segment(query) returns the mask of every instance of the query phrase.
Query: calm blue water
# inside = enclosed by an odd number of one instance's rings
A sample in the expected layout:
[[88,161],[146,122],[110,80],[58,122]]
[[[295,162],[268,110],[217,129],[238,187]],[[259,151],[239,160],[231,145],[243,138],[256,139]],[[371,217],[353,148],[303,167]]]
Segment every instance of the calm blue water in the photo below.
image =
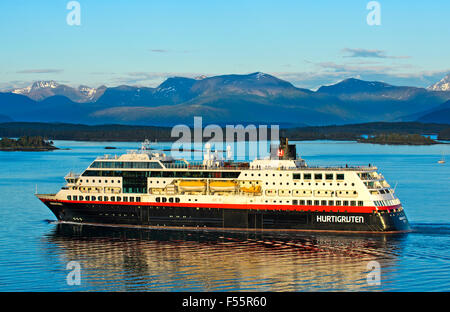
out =
[[[48,221],[56,219],[34,195],[37,185],[39,193],[55,193],[64,183],[63,177],[71,170],[81,172],[97,155],[121,153],[127,149],[139,147],[139,143],[114,143],[57,141],[55,146],[71,149],[48,152],[0,152],[0,291],[270,291],[450,291],[450,171],[448,159],[445,165],[436,164],[443,152],[448,155],[450,151],[448,146],[384,146],[346,142],[301,142],[296,148],[310,165],[365,165],[369,163],[377,166],[396,191],[403,204],[415,232],[401,235],[343,235],[319,234],[259,235],[243,233],[144,230],[60,225]],[[381,265],[381,286],[372,286],[367,283],[367,264],[375,259]],[[81,285],[67,285],[66,277],[69,272],[66,268],[68,261],[78,261],[81,266]],[[103,147],[112,145],[121,149],[104,151]]]

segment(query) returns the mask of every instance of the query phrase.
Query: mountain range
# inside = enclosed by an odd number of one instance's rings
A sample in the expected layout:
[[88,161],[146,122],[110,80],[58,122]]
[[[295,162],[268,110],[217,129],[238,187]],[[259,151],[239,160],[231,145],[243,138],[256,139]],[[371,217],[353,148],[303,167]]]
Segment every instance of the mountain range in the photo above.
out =
[[40,101],[53,96],[59,95],[64,96],[68,98],[72,101],[81,103],[86,102],[96,101],[103,93],[106,89],[106,87],[102,86],[98,88],[91,88],[87,86],[81,85],[77,88],[74,88],[66,85],[60,84],[54,81],[37,81],[28,87],[22,88],[9,90],[10,93],[25,95],[33,100]]
[[50,81],[37,81],[27,88],[9,90],[0,94],[0,122],[11,121],[67,122],[92,124],[113,123],[144,125],[171,125],[179,123],[192,124],[194,116],[202,116],[204,124],[211,123],[253,123],[305,125],[318,125],[356,123],[379,121],[404,121],[423,120],[429,122],[450,123],[450,101],[449,75],[429,88],[391,85],[383,82],[358,80],[354,78],[346,79],[335,84],[321,87],[316,91],[296,87],[288,82],[268,74],[258,72],[246,75],[225,75],[195,78],[175,77],[169,78],[155,88],[123,85],[115,87],[102,86],[98,88],[83,86],[76,88]]

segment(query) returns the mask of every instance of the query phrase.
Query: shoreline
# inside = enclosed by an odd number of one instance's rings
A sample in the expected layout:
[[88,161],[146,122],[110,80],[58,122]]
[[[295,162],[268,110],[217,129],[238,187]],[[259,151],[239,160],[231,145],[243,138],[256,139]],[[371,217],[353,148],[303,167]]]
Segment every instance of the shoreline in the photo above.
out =
[[[50,148],[46,147],[35,147],[37,148],[31,147],[26,147],[20,148],[14,147],[8,148],[2,147],[1,149],[0,147],[0,151],[12,151],[10,152],[19,151],[31,151],[29,152],[38,151],[47,151],[60,150],[62,149],[55,147]],[[66,150],[67,149],[63,149],[61,150]]]

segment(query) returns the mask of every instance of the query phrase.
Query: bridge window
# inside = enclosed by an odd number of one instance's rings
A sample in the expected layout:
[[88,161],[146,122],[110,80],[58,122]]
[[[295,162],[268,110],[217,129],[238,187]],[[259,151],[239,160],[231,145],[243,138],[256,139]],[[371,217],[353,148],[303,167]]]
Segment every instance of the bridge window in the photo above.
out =
[[339,180],[344,180],[344,174],[336,174],[336,179]]
[[322,180],[322,174],[315,174],[314,176],[315,180]]
[[311,180],[311,177],[312,175],[308,173],[305,173],[304,175],[304,179],[307,180]]

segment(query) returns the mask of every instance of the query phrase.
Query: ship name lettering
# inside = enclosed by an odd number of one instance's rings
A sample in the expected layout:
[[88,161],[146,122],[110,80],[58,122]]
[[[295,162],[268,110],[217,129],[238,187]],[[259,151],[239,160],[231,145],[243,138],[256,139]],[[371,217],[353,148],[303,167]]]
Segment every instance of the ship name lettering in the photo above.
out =
[[318,215],[316,219],[317,222],[330,223],[364,223],[364,217],[362,216],[328,216]]

